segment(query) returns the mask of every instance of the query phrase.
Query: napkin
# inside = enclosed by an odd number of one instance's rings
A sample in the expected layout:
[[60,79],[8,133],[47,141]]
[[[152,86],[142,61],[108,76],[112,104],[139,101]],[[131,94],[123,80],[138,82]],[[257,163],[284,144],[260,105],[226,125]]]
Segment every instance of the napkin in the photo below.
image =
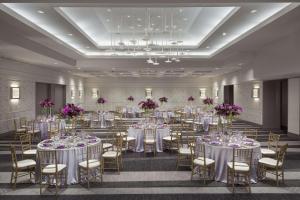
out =
[[94,143],[98,141],[95,139],[91,139],[93,140],[89,140],[89,143]]
[[53,145],[50,143],[43,143],[42,146],[45,147],[51,147]]
[[79,143],[78,142],[77,147],[84,147],[86,145],[83,143]]
[[221,145],[222,143],[218,141],[212,141],[208,144],[215,145]]
[[240,146],[240,144],[233,143],[229,143],[228,146],[234,148],[239,148]]
[[65,147],[65,145],[59,145],[55,148],[58,149],[64,149]]
[[54,141],[50,139],[47,140],[46,140],[42,143],[52,143]]

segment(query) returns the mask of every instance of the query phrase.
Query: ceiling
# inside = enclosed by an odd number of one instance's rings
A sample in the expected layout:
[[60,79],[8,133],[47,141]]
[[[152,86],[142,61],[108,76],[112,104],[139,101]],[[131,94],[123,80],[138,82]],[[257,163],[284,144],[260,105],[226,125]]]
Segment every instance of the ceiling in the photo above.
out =
[[[80,4],[64,3],[5,3],[0,5],[0,25],[8,28],[0,33],[0,56],[33,64],[53,67],[57,70],[69,71],[76,75],[87,77],[172,77],[176,78],[185,77],[211,77],[238,70],[245,66],[253,56],[250,42],[248,47],[240,49],[236,48],[252,35],[257,35],[261,28],[270,26],[280,18],[284,18],[286,13],[293,12],[299,4],[295,3],[252,3],[208,4],[182,7],[175,4],[144,6],[129,6],[93,4],[84,3]],[[157,66],[148,65],[145,61],[149,56],[161,64]],[[177,57],[179,63],[164,63],[168,59]],[[271,41],[271,37],[263,42]],[[16,32],[15,37],[10,31]]]

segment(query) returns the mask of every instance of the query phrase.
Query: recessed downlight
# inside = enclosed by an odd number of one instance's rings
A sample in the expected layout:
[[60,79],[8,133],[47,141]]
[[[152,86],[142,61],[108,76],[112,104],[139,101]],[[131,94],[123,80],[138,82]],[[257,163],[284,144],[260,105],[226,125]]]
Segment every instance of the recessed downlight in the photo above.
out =
[[257,12],[257,10],[255,9],[254,9],[249,12],[253,14]]
[[225,32],[223,32],[222,35],[225,36],[228,34]]
[[71,33],[66,34],[69,36],[73,36],[73,34]]
[[111,12],[111,9],[109,8],[108,7],[107,12]]
[[45,12],[41,10],[36,11],[40,14],[44,14]]

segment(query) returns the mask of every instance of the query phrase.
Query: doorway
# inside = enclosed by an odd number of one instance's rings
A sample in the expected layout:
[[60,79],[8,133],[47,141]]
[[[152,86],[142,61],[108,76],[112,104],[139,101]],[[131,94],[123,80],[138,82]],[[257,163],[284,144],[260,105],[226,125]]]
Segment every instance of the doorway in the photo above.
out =
[[224,103],[229,104],[234,104],[234,86],[232,85],[225,85],[224,88]]

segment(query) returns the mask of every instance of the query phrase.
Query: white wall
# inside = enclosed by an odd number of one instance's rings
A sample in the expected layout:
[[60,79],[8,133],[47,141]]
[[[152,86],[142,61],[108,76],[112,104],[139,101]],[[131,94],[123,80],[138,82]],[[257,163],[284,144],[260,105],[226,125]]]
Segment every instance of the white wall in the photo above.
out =
[[[70,89],[73,88],[78,95],[78,90],[81,86],[83,89],[83,80],[68,75],[60,72],[48,69],[49,68],[35,66],[17,62],[4,59],[0,59],[0,133],[6,132],[13,129],[13,119],[21,117],[26,117],[30,119],[35,118],[35,83],[40,82],[67,85],[66,94],[67,92],[67,102],[72,102],[79,103],[80,101],[77,95],[76,95],[74,99],[70,99]],[[10,100],[10,86],[16,86],[20,87],[20,100]]]
[[168,102],[165,108],[169,108],[182,107],[188,104],[187,99],[189,96],[193,96],[195,99],[194,105],[198,105],[202,104],[202,100],[199,97],[199,88],[206,88],[207,96],[211,96],[211,80],[207,78],[195,79],[178,78],[174,79],[170,78],[109,78],[98,79],[95,78],[91,79],[87,79],[85,85],[85,106],[86,110],[93,110],[97,109],[96,102],[97,98],[92,96],[92,90],[99,90],[101,96],[108,100],[108,102],[105,106],[105,110],[111,110],[115,108],[115,106],[124,106],[128,104],[127,97],[132,96],[135,98],[134,105],[138,105],[138,102],[145,99],[145,88],[152,88],[152,93],[153,99],[158,102],[158,98],[162,97],[164,96],[168,98]]
[[288,80],[288,131],[289,133],[293,133],[299,135],[300,129],[300,84],[300,78],[294,78]]

